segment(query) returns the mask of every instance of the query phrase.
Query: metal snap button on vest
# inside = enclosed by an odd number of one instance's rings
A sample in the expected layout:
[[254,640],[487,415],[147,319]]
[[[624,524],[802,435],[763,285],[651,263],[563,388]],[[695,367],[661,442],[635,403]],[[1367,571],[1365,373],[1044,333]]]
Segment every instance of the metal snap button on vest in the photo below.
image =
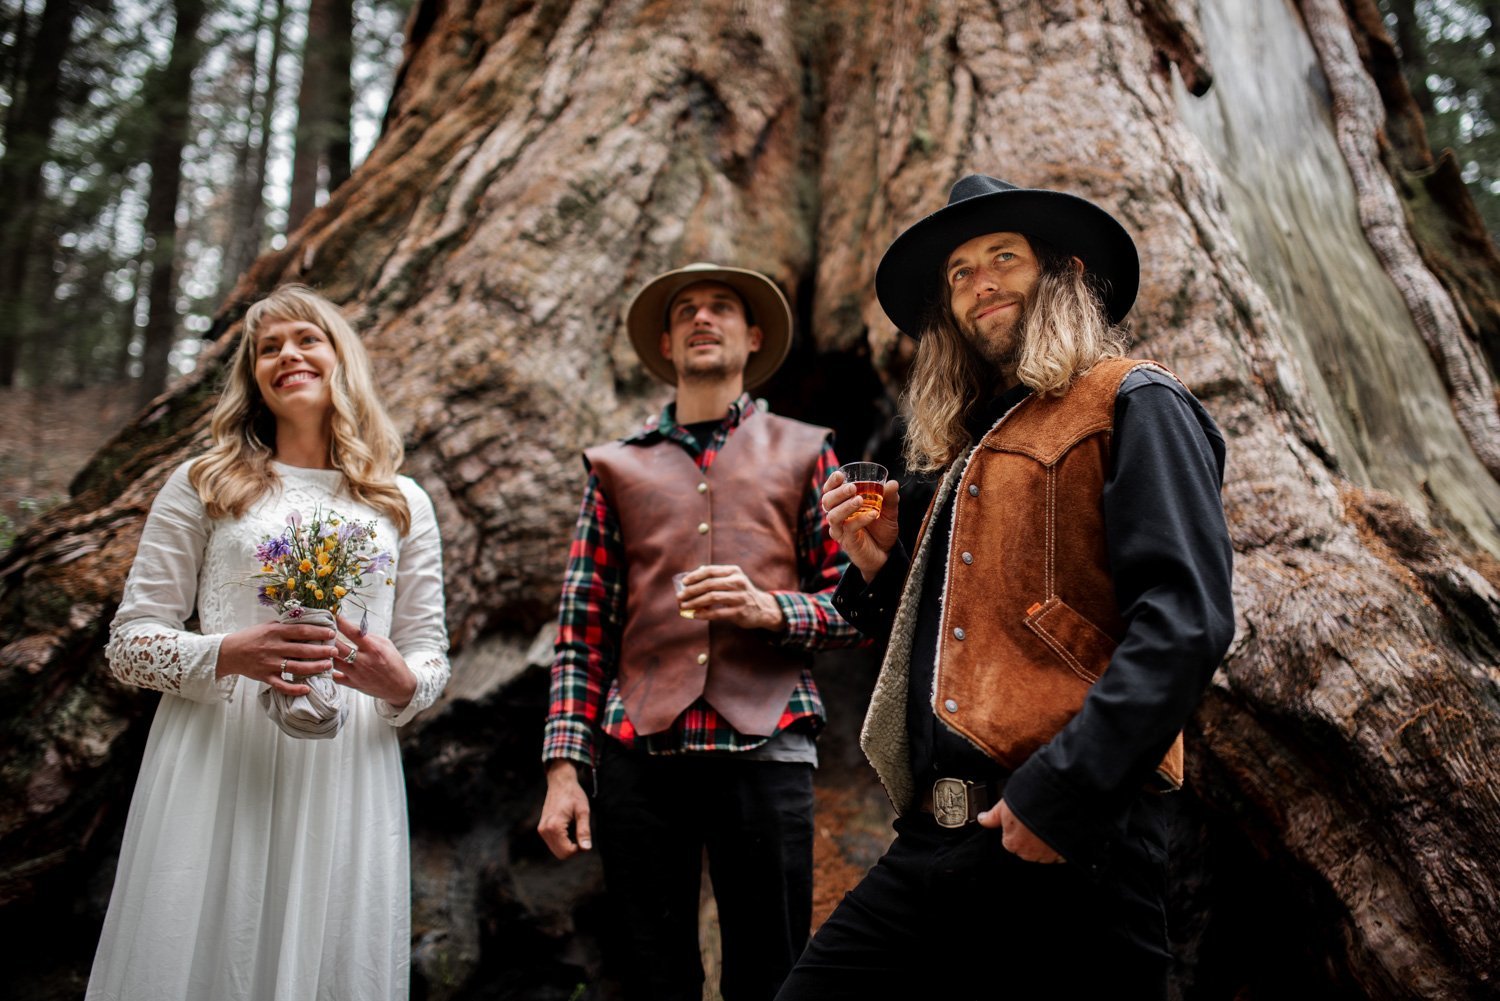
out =
[[973,555],[969,552],[962,552],[961,557],[964,564],[972,564],[973,560]]
[[965,639],[965,632],[961,627],[957,627],[953,630],[953,634],[957,640],[961,641]]
[[708,492],[708,484],[705,482],[700,482],[697,486],[697,490],[700,494]]
[[697,530],[699,534],[707,534],[709,531],[709,525],[706,523],[701,523],[697,526]]
[[968,489],[971,496],[979,496],[979,487],[975,484],[971,484]]
[[947,699],[944,704],[944,708],[950,713],[956,713],[958,709],[958,705],[956,701],[951,699]]
[[708,653],[699,653],[697,656],[697,662],[699,665],[703,665],[707,663],[708,659]]

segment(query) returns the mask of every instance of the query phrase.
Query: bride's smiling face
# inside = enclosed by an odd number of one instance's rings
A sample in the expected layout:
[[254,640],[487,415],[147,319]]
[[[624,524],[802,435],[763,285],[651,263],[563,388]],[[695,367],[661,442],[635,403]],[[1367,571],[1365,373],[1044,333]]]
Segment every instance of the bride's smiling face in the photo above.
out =
[[268,324],[258,333],[254,347],[256,385],[266,405],[278,419],[325,415],[332,407],[331,380],[337,364],[337,354],[328,335],[316,325],[301,320],[287,320]]

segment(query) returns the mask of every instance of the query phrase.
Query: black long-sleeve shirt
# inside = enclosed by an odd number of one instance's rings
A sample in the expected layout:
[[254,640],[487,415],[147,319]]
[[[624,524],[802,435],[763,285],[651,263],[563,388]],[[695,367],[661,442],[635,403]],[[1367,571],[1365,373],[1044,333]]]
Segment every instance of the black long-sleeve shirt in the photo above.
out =
[[[1129,374],[1117,392],[1111,461],[1102,496],[1107,549],[1118,607],[1127,627],[1108,669],[1092,687],[1079,713],[1049,742],[1005,779],[1004,798],[1019,820],[1066,858],[1098,870],[1107,864],[1110,847],[1123,830],[1124,815],[1189,716],[1233,638],[1231,549],[1219,494],[1225,454],[1223,436],[1200,403],[1168,375],[1149,367]],[[978,777],[996,774],[998,764],[940,722],[930,706],[951,522],[952,497],[944,510],[933,513],[930,562],[919,601],[910,673],[907,725],[912,745],[912,774],[919,783],[941,774]],[[871,583],[850,566],[834,596],[834,607],[862,632],[882,640],[888,637],[916,541],[904,538]],[[979,416],[974,438],[1027,394],[1023,386],[997,397]]]

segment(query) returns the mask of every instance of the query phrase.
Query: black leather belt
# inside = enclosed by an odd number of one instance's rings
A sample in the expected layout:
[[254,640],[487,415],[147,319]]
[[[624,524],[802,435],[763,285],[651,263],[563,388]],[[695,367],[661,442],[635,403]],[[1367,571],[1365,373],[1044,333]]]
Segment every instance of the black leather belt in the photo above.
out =
[[930,786],[925,786],[919,809],[933,815],[938,825],[947,828],[958,828],[975,821],[978,815],[999,801],[1003,784],[1000,780],[972,780],[950,777],[937,778]]

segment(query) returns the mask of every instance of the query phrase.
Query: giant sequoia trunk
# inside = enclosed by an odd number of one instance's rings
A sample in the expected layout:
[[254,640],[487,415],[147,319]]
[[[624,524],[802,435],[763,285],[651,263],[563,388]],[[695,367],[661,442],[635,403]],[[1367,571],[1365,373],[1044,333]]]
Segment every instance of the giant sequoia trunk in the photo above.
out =
[[[344,304],[371,347],[410,448],[408,468],[434,496],[444,529],[455,674],[447,696],[405,738],[413,809],[416,978],[425,997],[566,997],[599,978],[597,869],[551,863],[531,831],[541,797],[538,750],[552,609],[581,482],[580,447],[628,430],[663,399],[634,361],[620,322],[627,296],[651,273],[695,259],[764,269],[790,292],[802,321],[798,349],[768,392],[775,409],[836,426],[844,455],[880,447],[909,351],[874,302],[873,269],[894,233],[943,202],[952,179],[971,170],[1082,193],[1113,209],[1138,238],[1144,266],[1134,351],[1166,362],[1198,392],[1232,439],[1225,500],[1237,552],[1238,638],[1193,725],[1180,825],[1198,847],[1179,854],[1177,991],[1188,998],[1493,997],[1500,988],[1500,607],[1495,590],[1500,531],[1495,382],[1480,345],[1500,329],[1500,265],[1464,197],[1438,177],[1371,2],[1273,1],[1084,0],[1049,3],[718,2],[423,0],[383,136],[367,163],[278,251],[252,267],[218,317],[219,345],[193,377],[117,436],[77,478],[73,500],[37,525],[4,560],[0,678],[5,763],[0,811],[0,928],[39,995],[85,971],[152,698],[110,681],[99,653],[149,501],[173,465],[201,446],[221,360],[246,302],[282,280],[310,281]],[[834,691],[820,802],[820,900],[878,851],[884,804],[850,747],[869,663],[851,655],[823,667]]]

